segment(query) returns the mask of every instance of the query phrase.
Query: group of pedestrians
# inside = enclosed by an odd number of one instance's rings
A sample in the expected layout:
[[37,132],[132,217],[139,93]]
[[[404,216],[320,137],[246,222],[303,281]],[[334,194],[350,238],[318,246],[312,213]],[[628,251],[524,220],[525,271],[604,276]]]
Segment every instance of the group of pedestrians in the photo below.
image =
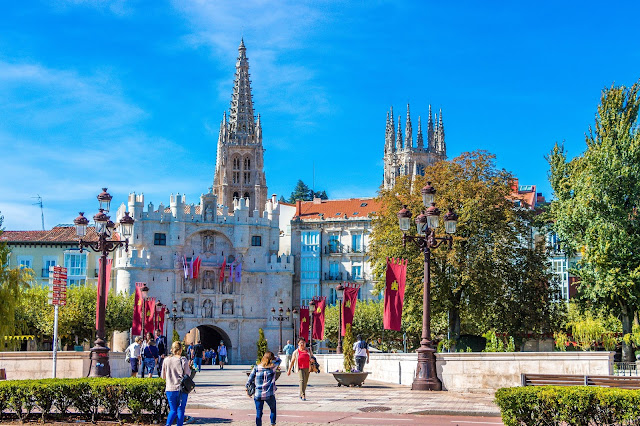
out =
[[200,371],[203,364],[215,365],[216,361],[220,364],[220,369],[224,369],[224,365],[227,361],[227,349],[223,341],[220,341],[217,352],[213,349],[207,349],[206,351],[202,344],[201,340],[197,340],[195,345],[189,345],[186,351],[187,359],[192,362],[194,369],[198,372]]
[[146,373],[148,378],[152,377],[155,370],[158,377],[160,377],[164,359],[167,355],[167,341],[165,336],[163,336],[160,330],[156,330],[155,336],[150,332],[146,333],[145,339],[138,335],[125,351],[126,357],[128,357],[131,369],[131,377],[137,377],[139,374],[143,379]]

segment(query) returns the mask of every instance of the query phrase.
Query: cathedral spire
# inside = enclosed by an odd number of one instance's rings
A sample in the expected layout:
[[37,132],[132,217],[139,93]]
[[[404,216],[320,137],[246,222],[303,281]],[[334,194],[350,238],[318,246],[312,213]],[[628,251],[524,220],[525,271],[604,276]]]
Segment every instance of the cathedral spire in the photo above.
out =
[[439,117],[437,133],[437,149],[438,153],[442,155],[446,155],[445,135],[442,117],[442,111],[440,108],[439,113]]
[[397,133],[396,146],[396,150],[402,150],[403,148],[403,141],[401,123],[401,117],[399,114],[398,119],[398,126]]
[[412,130],[412,126],[410,116],[410,111],[409,102],[407,105],[407,112],[405,130],[405,144],[404,146],[408,149],[412,149],[413,147]]
[[419,115],[418,119],[418,123],[417,140],[417,148],[421,151],[424,147],[423,135],[421,125],[421,118]]
[[427,149],[430,153],[435,151],[435,136],[434,131],[433,116],[432,112],[431,105],[429,105],[429,116],[427,126]]
[[246,55],[246,48],[242,39],[238,49],[238,57],[236,63],[236,72],[230,110],[230,124],[231,138],[241,145],[255,143],[255,126],[253,106],[250,81],[249,66],[248,59]]

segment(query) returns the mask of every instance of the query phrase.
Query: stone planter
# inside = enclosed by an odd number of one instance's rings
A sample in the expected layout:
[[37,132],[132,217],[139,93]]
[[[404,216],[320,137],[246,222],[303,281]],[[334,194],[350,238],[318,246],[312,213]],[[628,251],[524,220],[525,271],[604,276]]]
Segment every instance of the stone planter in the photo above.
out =
[[[276,370],[276,382],[280,376],[282,372],[281,370]],[[244,372],[247,374],[245,375],[249,376],[251,372],[251,370],[248,370]]]
[[337,382],[339,387],[344,385],[345,386],[355,386],[362,387],[367,376],[368,376],[369,372],[331,372]]

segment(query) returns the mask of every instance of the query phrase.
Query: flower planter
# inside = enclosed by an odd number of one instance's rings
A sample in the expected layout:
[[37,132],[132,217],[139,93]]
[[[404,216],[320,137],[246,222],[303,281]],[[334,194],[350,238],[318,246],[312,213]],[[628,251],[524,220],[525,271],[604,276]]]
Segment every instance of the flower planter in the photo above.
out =
[[338,383],[338,386],[355,386],[362,387],[367,376],[368,376],[369,372],[332,372],[335,379]]
[[[280,376],[282,372],[281,370],[276,370],[276,382]],[[251,370],[248,370],[244,372],[247,374],[245,375],[249,376],[251,372]]]

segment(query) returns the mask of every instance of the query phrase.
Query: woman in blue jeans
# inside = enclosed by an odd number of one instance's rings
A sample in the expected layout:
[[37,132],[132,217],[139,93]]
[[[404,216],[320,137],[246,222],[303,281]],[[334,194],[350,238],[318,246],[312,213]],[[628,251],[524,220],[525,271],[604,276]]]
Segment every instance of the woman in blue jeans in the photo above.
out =
[[166,380],[166,385],[165,390],[170,410],[167,419],[166,425],[170,426],[177,417],[177,426],[183,425],[188,394],[180,392],[180,386],[183,375],[190,375],[191,371],[187,359],[181,356],[182,350],[182,346],[181,342],[177,341],[172,343],[171,352],[172,356],[165,358],[163,363],[161,377]]
[[267,351],[258,365],[254,367],[248,379],[247,384],[255,383],[255,391],[254,398],[256,409],[256,425],[261,426],[264,404],[266,402],[271,410],[270,419],[271,425],[276,425],[276,400],[275,395],[276,387],[275,383],[276,379],[276,371],[281,362],[280,358],[276,356],[271,352]]

